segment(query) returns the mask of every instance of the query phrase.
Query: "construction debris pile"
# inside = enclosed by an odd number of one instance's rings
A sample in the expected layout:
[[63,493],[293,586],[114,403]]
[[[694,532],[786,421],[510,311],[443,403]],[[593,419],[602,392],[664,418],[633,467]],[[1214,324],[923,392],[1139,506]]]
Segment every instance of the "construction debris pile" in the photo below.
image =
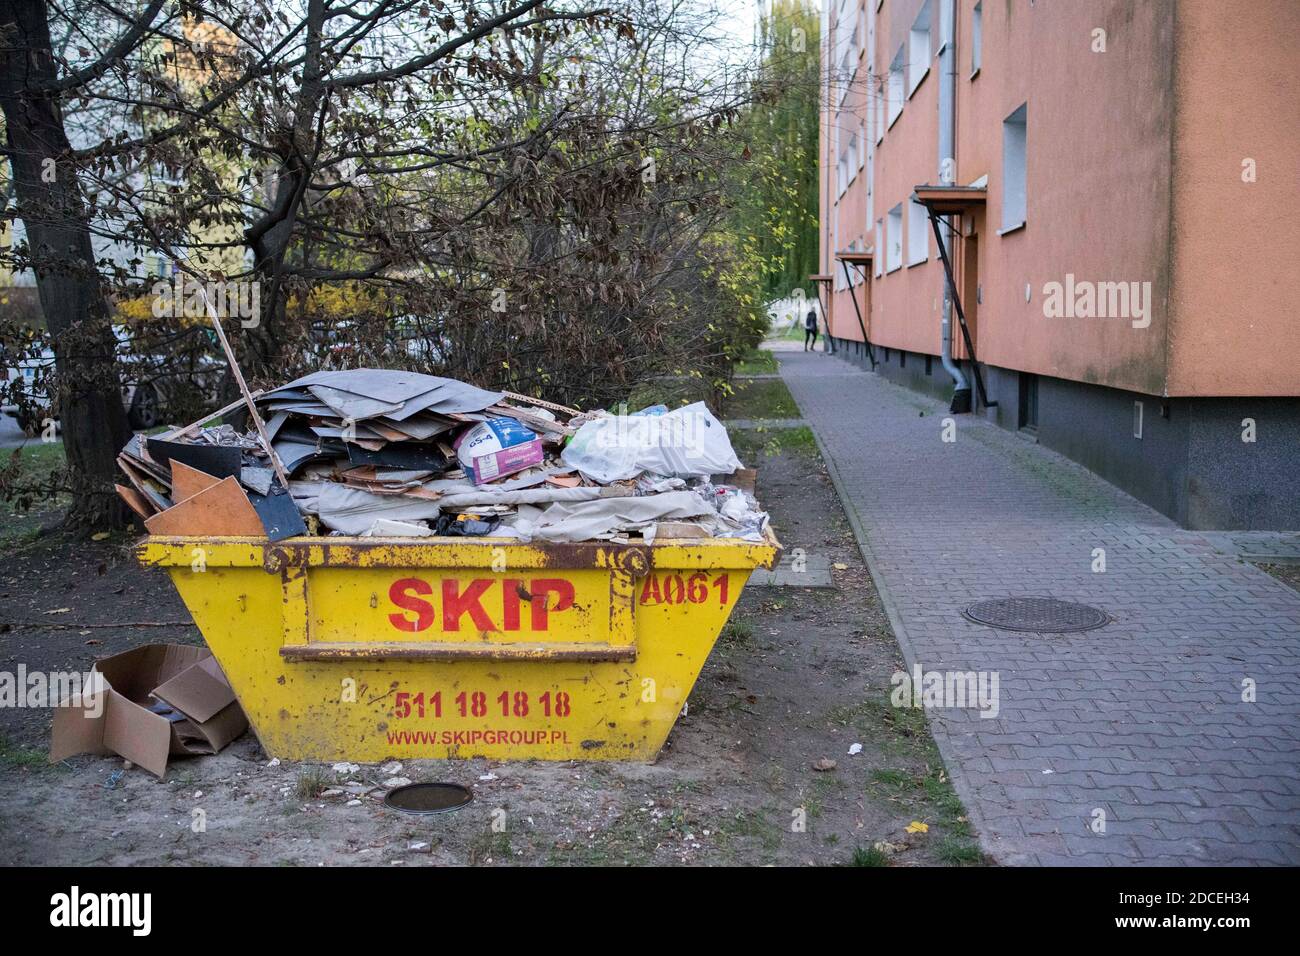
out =
[[768,520],[753,498],[753,472],[743,468],[722,425],[701,402],[671,411],[660,405],[629,415],[585,412],[508,392],[489,391],[451,379],[398,370],[360,369],[318,372],[253,397],[255,428],[241,435],[231,425],[202,426],[211,419],[155,437],[134,436],[117,459],[130,484],[117,489],[153,535],[264,535],[273,540],[312,533],[387,537],[485,536],[557,542],[707,537],[765,541]]

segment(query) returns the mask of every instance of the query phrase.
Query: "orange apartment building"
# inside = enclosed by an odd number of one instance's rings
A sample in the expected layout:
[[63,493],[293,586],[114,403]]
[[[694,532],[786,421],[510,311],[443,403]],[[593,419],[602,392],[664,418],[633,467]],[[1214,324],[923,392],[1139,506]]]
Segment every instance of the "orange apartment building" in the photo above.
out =
[[[1294,296],[1299,270],[1284,227],[1300,204],[1300,1],[1288,0],[825,0],[822,12],[823,104],[821,131],[821,289],[832,348],[901,383],[953,399],[953,412],[972,411],[1074,459],[1189,528],[1300,530],[1300,309]],[[942,252],[952,261],[952,283],[946,277]]]

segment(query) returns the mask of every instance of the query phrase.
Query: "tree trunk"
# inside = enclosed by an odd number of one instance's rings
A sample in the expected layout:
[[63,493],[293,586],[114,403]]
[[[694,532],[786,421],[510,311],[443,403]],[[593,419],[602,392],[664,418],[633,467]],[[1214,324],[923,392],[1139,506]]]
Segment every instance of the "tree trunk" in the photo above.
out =
[[55,353],[55,389],[73,495],[70,521],[81,527],[104,528],[124,525],[126,515],[113,490],[116,455],[130,436],[115,358],[115,343],[106,298],[96,271],[87,210],[77,181],[57,94],[48,92],[57,80],[44,0],[9,0],[9,13],[0,29],[8,34],[0,48],[0,105],[6,120],[6,139],[13,170],[16,199],[34,262],[38,294]]

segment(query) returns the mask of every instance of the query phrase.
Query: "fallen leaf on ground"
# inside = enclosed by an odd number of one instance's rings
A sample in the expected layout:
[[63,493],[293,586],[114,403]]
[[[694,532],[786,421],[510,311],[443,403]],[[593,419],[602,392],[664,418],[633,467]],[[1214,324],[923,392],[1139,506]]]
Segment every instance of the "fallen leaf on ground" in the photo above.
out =
[[928,833],[928,824],[920,821],[912,821],[905,829],[906,832],[911,833]]
[[821,758],[812,764],[812,769],[822,772],[829,771],[836,769],[837,765],[837,761],[827,758]]

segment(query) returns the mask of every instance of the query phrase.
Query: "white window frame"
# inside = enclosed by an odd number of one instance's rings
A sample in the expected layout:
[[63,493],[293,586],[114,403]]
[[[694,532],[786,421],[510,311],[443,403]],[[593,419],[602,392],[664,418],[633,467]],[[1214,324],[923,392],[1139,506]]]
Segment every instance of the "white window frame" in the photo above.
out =
[[929,72],[929,68],[932,48],[931,44],[933,0],[925,0],[917,17],[909,31],[907,45],[907,98],[911,97]]
[[888,114],[887,125],[890,129],[902,114],[905,97],[904,58],[906,47],[900,46],[891,64],[887,80],[886,97]]
[[906,257],[908,267],[926,262],[929,257],[928,235],[929,223],[924,205],[909,200],[908,205],[907,244]]
[[886,273],[892,273],[902,267],[903,253],[903,220],[902,203],[899,203],[889,211],[886,221],[885,237],[886,245],[886,258],[885,269]]
[[970,79],[974,79],[980,73],[982,62],[982,1],[975,4],[973,10],[971,36],[971,68]]
[[887,80],[882,79],[878,85],[873,107],[875,114],[875,142],[877,146],[881,144],[887,127],[886,116]]
[[1027,102],[1012,112],[1003,123],[1002,191],[1002,226],[997,234],[1002,235],[1023,227],[1027,221]]

